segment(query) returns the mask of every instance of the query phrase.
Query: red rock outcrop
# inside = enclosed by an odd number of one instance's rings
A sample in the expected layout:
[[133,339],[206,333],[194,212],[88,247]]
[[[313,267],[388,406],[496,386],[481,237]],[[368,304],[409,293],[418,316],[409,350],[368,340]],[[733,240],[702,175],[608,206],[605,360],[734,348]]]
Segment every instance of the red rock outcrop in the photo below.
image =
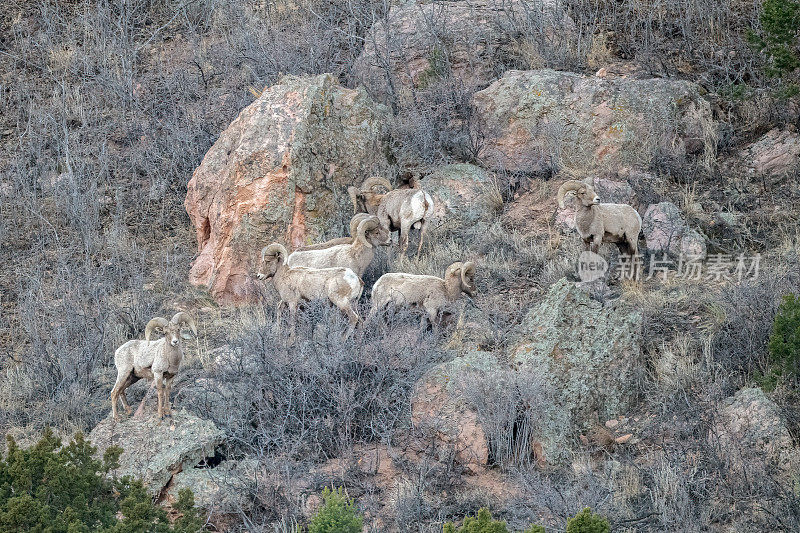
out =
[[189,183],[185,205],[196,231],[199,254],[191,268],[190,283],[208,287],[213,297],[222,303],[238,303],[255,300],[259,289],[251,275],[260,249],[270,242],[277,241],[295,247],[311,241],[329,232],[337,235],[344,230],[352,212],[346,190],[347,185],[359,183],[370,174],[383,172],[388,166],[382,132],[388,111],[370,99],[362,89],[354,90],[341,87],[330,74],[302,78],[286,76],[277,84],[265,89],[259,98],[241,112],[207,153]]

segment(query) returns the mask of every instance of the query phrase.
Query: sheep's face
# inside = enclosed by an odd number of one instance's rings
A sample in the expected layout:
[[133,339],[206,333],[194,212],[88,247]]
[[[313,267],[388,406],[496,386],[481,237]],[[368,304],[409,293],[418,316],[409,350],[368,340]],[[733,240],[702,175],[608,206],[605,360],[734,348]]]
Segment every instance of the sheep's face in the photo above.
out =
[[370,229],[365,232],[365,237],[367,241],[374,246],[388,246],[391,242],[391,238],[389,230],[379,223],[376,227]]
[[596,193],[593,188],[587,185],[585,185],[575,190],[575,197],[580,201],[582,205],[587,206],[595,205],[600,203],[599,197]]
[[277,271],[280,261],[278,256],[266,256],[262,262],[259,270],[256,275],[258,279],[262,280],[266,280],[270,279],[274,276]]
[[155,328],[155,331],[164,335],[165,342],[173,347],[181,347],[183,338],[184,339],[190,338],[190,336],[182,331],[184,324],[180,323],[171,323],[164,327],[159,327]]

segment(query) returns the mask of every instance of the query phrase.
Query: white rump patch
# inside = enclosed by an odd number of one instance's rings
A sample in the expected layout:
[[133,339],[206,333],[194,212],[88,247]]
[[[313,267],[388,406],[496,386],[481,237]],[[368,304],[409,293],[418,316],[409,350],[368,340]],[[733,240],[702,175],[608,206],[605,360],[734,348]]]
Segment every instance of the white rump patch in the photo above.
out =
[[361,284],[360,280],[356,274],[350,269],[345,269],[344,278],[351,288],[351,292],[360,292]]

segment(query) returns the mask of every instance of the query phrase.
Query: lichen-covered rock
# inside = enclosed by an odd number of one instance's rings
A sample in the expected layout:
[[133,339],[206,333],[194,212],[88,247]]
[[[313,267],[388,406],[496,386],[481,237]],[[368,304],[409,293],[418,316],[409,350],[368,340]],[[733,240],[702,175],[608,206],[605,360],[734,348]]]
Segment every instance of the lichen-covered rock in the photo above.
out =
[[702,257],[706,256],[706,245],[705,240],[701,234],[687,224],[679,208],[670,202],[663,202],[649,206],[642,217],[642,231],[646,240],[647,249],[652,253],[659,254],[667,253],[676,257],[681,255]]
[[726,400],[720,411],[720,419],[709,436],[709,440],[719,447],[721,451],[730,453],[732,460],[741,467],[741,461],[746,460],[749,453],[764,458],[788,472],[798,465],[798,454],[793,445],[790,434],[781,416],[777,405],[767,397],[760,388],[744,388]]
[[[391,7],[385,19],[378,20],[368,32],[364,41],[364,49],[356,61],[355,70],[362,80],[375,94],[384,95],[393,92],[402,98],[413,87],[424,88],[440,77],[450,75],[460,79],[468,86],[479,86],[496,77],[495,68],[497,55],[526,55],[519,60],[541,62],[542,47],[552,46],[556,42],[572,39],[575,32],[575,23],[565,12],[560,3],[554,0],[478,0],[467,2],[425,2],[407,1]],[[535,25],[542,30],[538,42],[517,40],[519,25]]]
[[341,87],[330,74],[311,77],[285,77],[277,84],[268,88],[231,123],[207,153],[189,183],[185,205],[196,231],[199,254],[192,266],[190,280],[193,284],[206,286],[217,300],[224,303],[236,303],[254,299],[258,291],[251,273],[261,247],[274,240],[294,247],[310,242],[332,229],[337,235],[345,230],[352,210],[346,189],[347,185],[358,184],[371,173],[379,173],[388,168],[383,132],[388,110],[370,99],[363,89],[353,90]]
[[432,223],[436,225],[445,224],[451,224],[457,227],[471,226],[480,221],[489,220],[494,210],[493,203],[498,201],[498,193],[493,188],[492,176],[480,167],[464,163],[443,165],[435,169],[421,181],[420,187],[430,194],[434,200],[434,214]]
[[116,476],[131,475],[142,479],[148,491],[152,494],[159,494],[175,473],[194,467],[206,458],[214,455],[216,447],[223,443],[226,435],[212,423],[181,410],[173,412],[173,420],[166,419],[160,422],[155,416],[144,418],[125,418],[116,423],[110,416],[95,427],[89,435],[89,439],[98,449],[98,455],[102,456],[106,449],[112,445],[121,447],[124,451],[120,457],[120,468],[115,471]]
[[566,279],[562,279],[552,286],[539,306],[528,312],[520,325],[517,342],[512,351],[513,360],[521,372],[532,372],[547,376],[557,393],[559,408],[569,413],[576,429],[588,429],[601,420],[607,420],[626,413],[634,398],[633,383],[643,370],[640,349],[642,320],[641,313],[618,300],[605,304],[591,298],[588,294]]
[[742,156],[747,169],[752,176],[762,178],[783,178],[789,176],[797,176],[800,172],[800,135],[793,131],[774,128],[757,141],[746,147],[742,152]]
[[258,465],[258,459],[246,459],[241,461],[226,460],[213,467],[196,468],[187,468],[174,475],[170,485],[168,494],[170,498],[177,500],[180,490],[188,488],[193,492],[196,506],[222,513],[229,513],[250,509],[256,492]]
[[582,169],[617,169],[621,167],[647,168],[655,156],[681,158],[688,154],[702,154],[713,149],[713,122],[709,103],[701,96],[699,87],[693,83],[679,80],[588,77],[573,73],[544,69],[527,71],[509,71],[485,89],[474,94],[473,103],[477,117],[477,126],[486,139],[480,155],[490,168],[522,172],[533,172],[563,167]]

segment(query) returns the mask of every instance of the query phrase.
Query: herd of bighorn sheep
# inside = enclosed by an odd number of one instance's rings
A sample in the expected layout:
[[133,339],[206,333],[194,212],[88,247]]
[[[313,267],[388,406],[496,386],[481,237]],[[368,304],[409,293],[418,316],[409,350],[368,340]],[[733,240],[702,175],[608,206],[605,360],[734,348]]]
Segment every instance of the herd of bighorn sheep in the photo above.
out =
[[[370,177],[359,187],[347,188],[355,212],[350,223],[350,236],[298,248],[291,253],[281,243],[273,243],[263,248],[256,277],[261,280],[271,280],[279,296],[276,312],[276,325],[280,324],[282,306],[289,307],[291,327],[290,340],[294,340],[299,305],[314,300],[328,300],[347,316],[350,324],[344,338],[350,337],[361,320],[355,305],[364,290],[363,276],[375,256],[376,247],[390,245],[392,232],[399,231],[399,248],[404,255],[407,251],[410,229],[418,229],[420,234],[417,256],[421,253],[424,236],[433,212],[433,198],[426,192],[416,188],[396,189],[384,178]],[[132,413],[125,391],[129,386],[142,378],[153,381],[158,394],[158,418],[171,414],[170,390],[183,358],[183,340],[191,338],[186,329],[197,335],[196,324],[189,314],[180,311],[169,320],[159,317],[151,319],[145,329],[145,340],[130,340],[117,349],[114,356],[117,378],[110,395],[113,418],[118,420],[117,403],[120,399],[128,416]],[[464,294],[470,297],[476,294],[476,263],[456,261],[447,267],[443,277],[396,272],[383,274],[372,287],[369,320],[374,320],[389,307],[418,309],[423,312],[422,321],[435,326],[452,304]],[[569,180],[561,185],[557,194],[558,207],[564,208],[566,195],[574,195],[578,204],[575,216],[576,229],[584,244],[584,249],[597,253],[602,243],[615,243],[623,254],[636,255],[642,222],[638,212],[628,204],[601,203],[593,187],[581,181]],[[153,333],[163,333],[163,338],[151,340]]]

